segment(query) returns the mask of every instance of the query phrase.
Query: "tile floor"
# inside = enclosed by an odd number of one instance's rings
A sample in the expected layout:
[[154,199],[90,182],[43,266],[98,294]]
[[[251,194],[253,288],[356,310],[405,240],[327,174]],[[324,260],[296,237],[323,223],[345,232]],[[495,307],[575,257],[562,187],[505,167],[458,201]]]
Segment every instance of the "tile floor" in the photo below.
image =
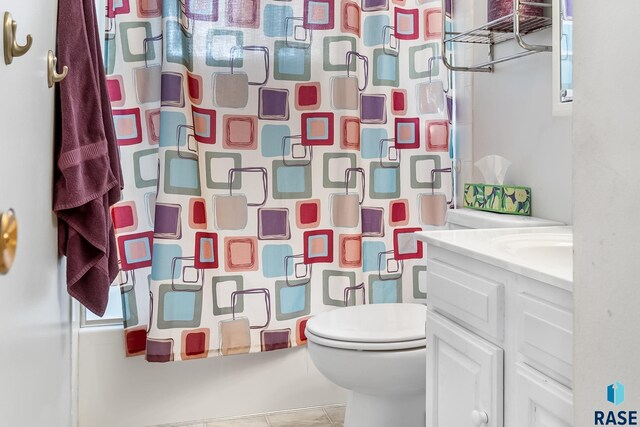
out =
[[172,424],[162,427],[308,427],[343,427],[345,412],[345,405],[337,405],[297,410],[269,413],[243,417],[220,419],[194,423],[180,424]]

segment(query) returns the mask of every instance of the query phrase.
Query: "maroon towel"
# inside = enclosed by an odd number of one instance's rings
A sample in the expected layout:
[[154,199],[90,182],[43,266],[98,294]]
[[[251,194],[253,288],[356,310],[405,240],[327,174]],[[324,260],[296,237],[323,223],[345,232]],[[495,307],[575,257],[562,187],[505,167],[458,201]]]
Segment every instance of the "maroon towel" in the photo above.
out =
[[[488,0],[488,21],[491,22],[495,20],[511,14],[514,12],[514,0]],[[544,8],[526,5],[522,5],[520,9],[521,19],[528,17],[539,17],[543,15],[543,9]]]
[[57,52],[58,64],[69,66],[69,74],[59,85],[56,95],[56,160],[53,208],[59,219],[59,252],[67,257],[67,292],[100,317],[104,314],[108,300],[109,287],[118,273],[117,254],[113,227],[109,213],[110,206],[119,201],[122,179],[117,145],[105,79],[93,0],[59,0],[58,9]]

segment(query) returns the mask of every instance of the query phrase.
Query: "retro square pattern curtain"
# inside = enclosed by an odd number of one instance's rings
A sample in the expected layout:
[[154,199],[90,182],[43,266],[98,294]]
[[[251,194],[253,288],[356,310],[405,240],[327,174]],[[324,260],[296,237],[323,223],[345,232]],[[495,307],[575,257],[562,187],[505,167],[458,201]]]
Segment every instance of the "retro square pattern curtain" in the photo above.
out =
[[108,0],[105,54],[111,100],[125,176],[125,198],[113,208],[121,268],[121,283],[127,355],[145,355],[148,361],[161,362],[282,349],[305,344],[305,323],[310,316],[329,309],[353,304],[425,301],[423,249],[412,233],[433,223],[433,192],[450,195],[451,176],[430,171],[448,167],[451,101],[447,74],[438,57],[440,51],[441,13],[438,1],[400,0]]

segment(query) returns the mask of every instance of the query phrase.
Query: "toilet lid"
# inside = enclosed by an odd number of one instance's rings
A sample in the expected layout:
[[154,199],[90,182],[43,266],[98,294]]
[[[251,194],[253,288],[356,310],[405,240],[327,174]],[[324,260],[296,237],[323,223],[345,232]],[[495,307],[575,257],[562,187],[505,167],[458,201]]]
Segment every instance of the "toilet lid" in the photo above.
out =
[[418,304],[395,304],[375,304],[354,306],[337,309],[314,316],[307,322],[306,330],[315,336],[331,340],[351,342],[386,343],[425,340],[426,305]]

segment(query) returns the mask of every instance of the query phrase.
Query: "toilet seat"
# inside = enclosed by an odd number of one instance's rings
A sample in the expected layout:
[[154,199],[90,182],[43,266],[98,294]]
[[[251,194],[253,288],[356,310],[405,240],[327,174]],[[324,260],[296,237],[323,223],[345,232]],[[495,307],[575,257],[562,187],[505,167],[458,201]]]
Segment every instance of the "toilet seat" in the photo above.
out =
[[311,342],[328,347],[350,350],[377,351],[388,351],[424,348],[426,344],[425,332],[426,306],[419,304],[407,304],[393,303],[391,304],[373,304],[347,307],[319,314],[308,321],[305,334]]
[[354,342],[334,340],[323,338],[306,331],[305,334],[310,342],[327,347],[346,350],[367,351],[392,351],[411,350],[423,348],[426,346],[426,339],[422,339],[409,341],[393,342],[379,343],[381,342]]

